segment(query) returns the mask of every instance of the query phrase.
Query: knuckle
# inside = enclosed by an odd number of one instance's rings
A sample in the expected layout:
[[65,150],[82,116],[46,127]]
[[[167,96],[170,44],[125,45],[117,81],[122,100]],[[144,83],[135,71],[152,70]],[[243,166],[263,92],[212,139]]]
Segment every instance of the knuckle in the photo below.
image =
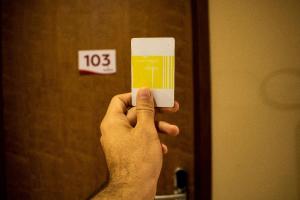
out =
[[110,119],[105,118],[105,120],[104,118],[100,124],[100,129],[103,135],[103,133],[110,130],[114,124],[114,121]]
[[103,119],[100,124],[100,131],[102,132],[105,128],[105,123]]
[[142,132],[148,135],[157,134],[157,130],[153,124],[151,123],[138,123],[136,127],[139,132]]
[[107,120],[105,119],[104,118],[100,124],[100,129],[102,133],[102,135],[105,131],[106,130],[107,130],[108,125],[107,124]]
[[102,134],[100,137],[100,143],[102,146],[104,142],[103,139],[104,141]]
[[139,111],[144,111],[154,113],[154,108],[153,104],[144,102],[145,103],[141,103],[137,106],[136,110]]
[[101,118],[103,117],[99,117],[99,124],[101,128],[103,122],[105,118],[106,117]]
[[114,95],[111,100],[111,102],[114,102],[118,100],[119,99],[119,95]]
[[104,138],[106,137],[101,136],[100,139],[100,144],[102,148],[104,151],[105,152],[107,147],[106,142],[107,144],[107,139]]

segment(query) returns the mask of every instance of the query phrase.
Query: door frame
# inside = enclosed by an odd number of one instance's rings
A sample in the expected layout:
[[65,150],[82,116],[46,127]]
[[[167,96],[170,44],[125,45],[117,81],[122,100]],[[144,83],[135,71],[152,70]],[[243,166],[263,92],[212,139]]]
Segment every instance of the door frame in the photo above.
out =
[[195,161],[194,175],[195,199],[208,200],[212,200],[212,166],[211,133],[211,95],[210,62],[209,33],[209,13],[208,0],[191,0],[192,12],[193,49],[193,73],[194,95],[194,157]]
[[[1,48],[0,49],[0,75],[1,73],[0,80],[1,84],[0,89],[0,95],[1,93],[0,102],[0,149],[1,147],[0,152],[0,177],[1,175],[0,182],[0,199],[6,199],[6,182],[5,163],[5,139],[4,135],[3,108],[3,99],[2,72],[2,66],[3,62],[2,55],[3,55],[2,48],[2,31],[0,31],[0,35],[1,39],[0,44]],[[3,2],[1,1],[0,5],[0,9],[1,21],[2,19],[2,4]],[[2,24],[0,27],[2,28]]]

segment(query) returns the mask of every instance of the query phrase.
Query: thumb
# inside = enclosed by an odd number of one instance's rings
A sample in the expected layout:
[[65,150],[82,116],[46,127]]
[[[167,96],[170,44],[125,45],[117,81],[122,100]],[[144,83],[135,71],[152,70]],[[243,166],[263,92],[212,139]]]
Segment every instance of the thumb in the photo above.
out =
[[137,122],[137,124],[144,125],[142,126],[149,125],[154,125],[154,103],[153,96],[151,93],[150,89],[146,88],[142,88],[138,90],[136,102]]

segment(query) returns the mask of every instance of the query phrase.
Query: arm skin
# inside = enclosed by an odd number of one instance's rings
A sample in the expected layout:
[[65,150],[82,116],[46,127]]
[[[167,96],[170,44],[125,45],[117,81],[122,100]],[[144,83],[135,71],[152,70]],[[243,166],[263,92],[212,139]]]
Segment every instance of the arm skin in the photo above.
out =
[[[156,193],[157,182],[161,171],[163,159],[163,153],[167,153],[167,146],[161,143],[157,133],[161,133],[173,136],[178,135],[179,131],[178,127],[167,122],[161,121],[155,122],[155,116],[154,99],[149,89],[145,88],[138,91],[136,107],[130,108],[131,100],[131,93],[117,95],[112,99],[105,116],[101,123],[100,128],[102,134],[100,140],[106,159],[110,175],[110,180],[108,186],[94,197],[93,200],[128,200],[153,200]],[[179,104],[176,102],[173,108],[167,108],[158,110],[164,112],[176,112],[179,108]]]
[[144,186],[132,185],[124,184],[110,183],[107,187],[95,196],[92,200],[113,200],[118,199],[123,200],[134,200],[149,199],[153,200],[155,192],[153,191],[148,190],[145,188],[153,188],[154,185]]

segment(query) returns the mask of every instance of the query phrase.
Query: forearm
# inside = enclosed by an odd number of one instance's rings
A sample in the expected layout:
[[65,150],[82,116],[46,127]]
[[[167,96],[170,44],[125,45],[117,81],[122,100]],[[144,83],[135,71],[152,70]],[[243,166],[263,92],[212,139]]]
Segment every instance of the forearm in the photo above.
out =
[[132,185],[121,183],[109,183],[107,187],[105,188],[94,197],[93,196],[92,200],[153,200],[155,195],[156,189],[152,189],[157,187],[142,186],[140,185]]
[[122,190],[119,188],[124,188],[124,186],[119,185],[119,186],[115,184],[108,184],[106,187],[90,200],[107,200],[124,199],[130,195],[125,193],[128,193],[127,189],[122,189]]

